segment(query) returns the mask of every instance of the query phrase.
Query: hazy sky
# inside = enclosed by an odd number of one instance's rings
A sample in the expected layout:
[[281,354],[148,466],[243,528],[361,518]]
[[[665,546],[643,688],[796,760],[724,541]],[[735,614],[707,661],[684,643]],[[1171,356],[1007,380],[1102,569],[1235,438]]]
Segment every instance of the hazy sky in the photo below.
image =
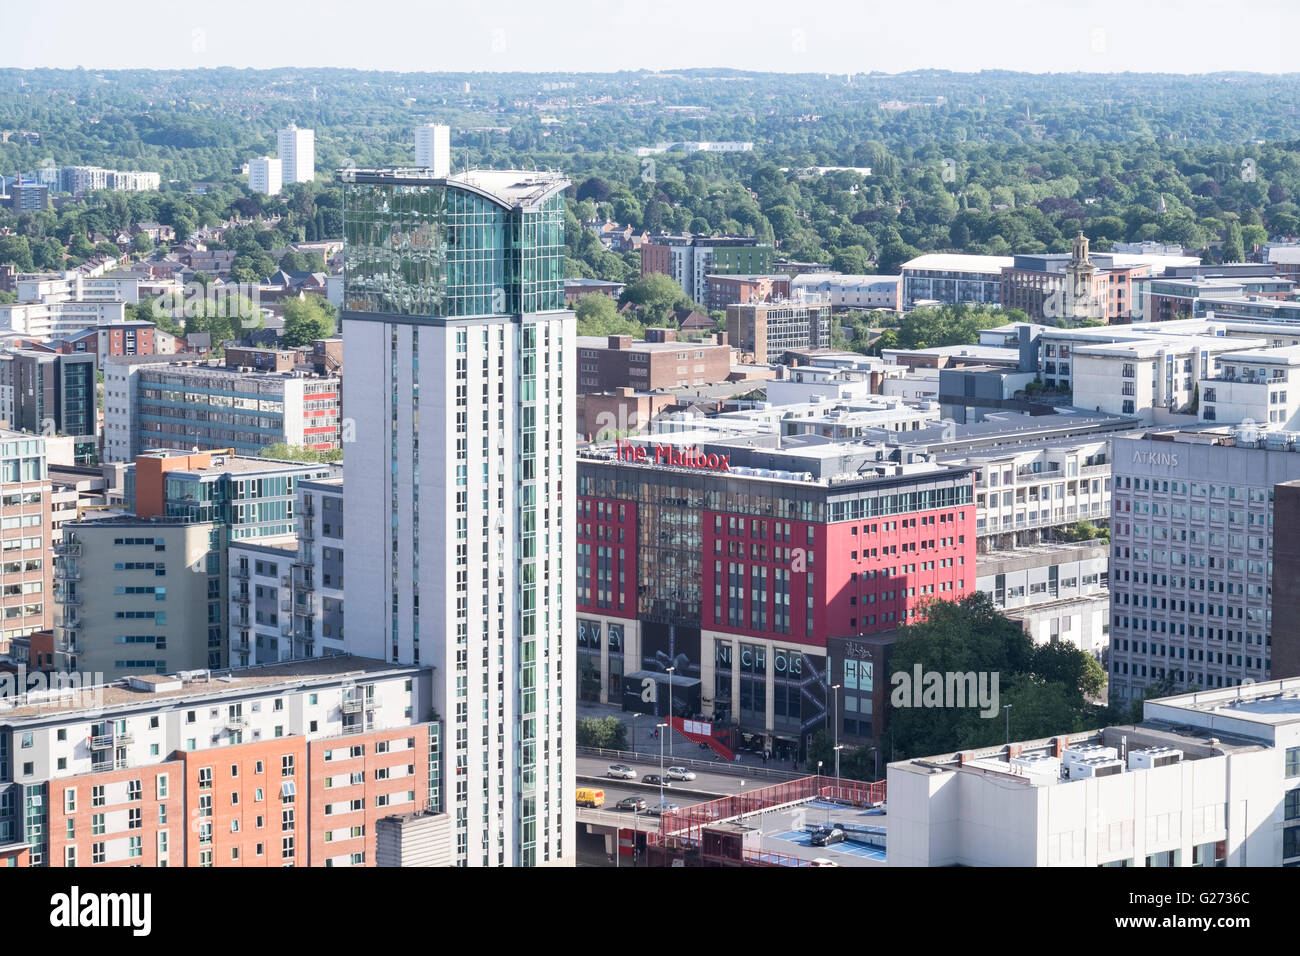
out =
[[406,0],[222,0],[135,0],[112,6],[85,0],[45,0],[20,4],[5,0],[0,67],[144,68],[323,66],[410,71],[599,71],[719,66],[780,72],[900,72],[914,69],[1196,73],[1230,70],[1269,72],[1300,71],[1292,39],[1300,22],[1300,4],[1294,0],[927,0],[523,0]]

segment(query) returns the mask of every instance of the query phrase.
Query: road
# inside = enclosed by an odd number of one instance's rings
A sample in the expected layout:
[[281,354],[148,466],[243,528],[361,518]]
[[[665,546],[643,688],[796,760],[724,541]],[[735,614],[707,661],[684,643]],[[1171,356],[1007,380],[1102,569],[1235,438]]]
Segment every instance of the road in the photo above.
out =
[[[752,791],[773,784],[775,780],[745,777],[743,767],[728,773],[696,771],[696,780],[675,783],[665,789],[665,796],[670,791],[684,789],[705,792],[720,796]],[[603,778],[609,782],[601,784],[606,791],[608,804],[612,789],[631,782],[606,777],[611,761],[607,759],[579,755],[577,759],[577,773],[582,776]],[[633,762],[625,764],[636,770],[638,782],[645,774],[659,774],[660,768],[656,760],[653,764],[646,762]],[[702,802],[703,798],[690,798],[689,803]],[[645,795],[648,790],[634,788],[635,792]],[[672,799],[676,804],[687,805],[683,800]]]

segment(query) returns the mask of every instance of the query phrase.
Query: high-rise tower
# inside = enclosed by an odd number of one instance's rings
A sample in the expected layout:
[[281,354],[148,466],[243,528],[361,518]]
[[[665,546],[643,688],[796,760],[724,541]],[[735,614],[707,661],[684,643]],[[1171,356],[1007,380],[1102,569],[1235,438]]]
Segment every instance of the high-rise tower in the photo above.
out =
[[282,184],[314,181],[314,130],[292,127],[278,131],[278,157],[281,162]]
[[575,508],[575,316],[563,308],[564,178],[552,173],[481,171],[436,178],[430,170],[343,170],[345,247],[343,319],[346,367],[357,384],[346,391],[343,417],[355,439],[345,446],[347,648],[369,657],[435,666],[435,707],[445,726],[444,807],[454,821],[457,865],[536,865],[573,862],[574,846],[574,603],[565,582],[573,578],[574,540],[568,529]]

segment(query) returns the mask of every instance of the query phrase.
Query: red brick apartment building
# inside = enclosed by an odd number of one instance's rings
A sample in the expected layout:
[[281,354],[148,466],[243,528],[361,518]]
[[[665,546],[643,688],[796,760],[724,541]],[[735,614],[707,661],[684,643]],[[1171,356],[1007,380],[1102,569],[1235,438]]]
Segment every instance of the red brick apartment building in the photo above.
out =
[[680,342],[674,329],[646,329],[647,339],[643,341],[624,335],[598,336],[578,336],[577,343],[579,364],[578,379],[578,394],[610,391],[620,388],[631,388],[641,391],[702,385],[726,381],[731,369],[731,347],[713,342]]
[[[439,725],[417,721],[416,714],[429,712],[430,671],[350,658],[326,659],[230,671],[231,680],[190,681],[177,690],[175,677],[153,677],[157,692],[141,689],[151,681],[142,677],[105,687],[103,708],[52,713],[48,705],[14,709],[0,721],[0,810],[0,866],[375,866],[375,826],[382,817],[436,807],[440,800]],[[178,740],[183,748],[165,751],[161,742]],[[46,780],[36,767],[56,761]]]

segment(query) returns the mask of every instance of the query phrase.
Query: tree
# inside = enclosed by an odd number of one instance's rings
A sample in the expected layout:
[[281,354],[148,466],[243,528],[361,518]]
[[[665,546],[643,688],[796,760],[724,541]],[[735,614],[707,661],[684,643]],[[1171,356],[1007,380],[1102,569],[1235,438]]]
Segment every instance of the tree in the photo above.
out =
[[23,236],[8,235],[0,237],[0,264],[12,264],[20,272],[31,272],[34,268],[33,253],[28,239]]
[[1223,263],[1238,263],[1244,261],[1245,255],[1242,230],[1239,224],[1235,221],[1228,224],[1221,251]]
[[644,329],[637,323],[619,313],[613,300],[604,294],[594,293],[581,296],[575,308],[577,319],[578,335],[602,336],[626,334],[640,337],[644,335]]
[[309,345],[315,340],[332,337],[335,330],[335,311],[332,305],[318,295],[304,295],[298,298],[285,300],[283,307],[284,323],[281,341],[284,346],[292,348]]
[[615,716],[611,715],[604,718],[579,718],[576,723],[576,746],[623,751],[627,749],[629,744],[626,725]]
[[317,450],[281,442],[271,444],[260,449],[258,455],[263,458],[278,460],[317,463],[325,463],[341,461],[343,456],[343,449]]
[[630,302],[638,307],[647,326],[658,326],[667,321],[669,315],[675,308],[699,308],[686,294],[678,283],[669,276],[658,273],[652,273],[629,283],[624,290],[622,297],[624,303]]
[[866,249],[859,245],[852,245],[839,250],[835,254],[832,259],[832,270],[839,272],[852,275],[859,275],[866,274],[869,270],[869,255]]
[[135,251],[142,255],[146,255],[154,250],[154,242],[148,233],[142,231],[135,234],[132,239],[132,245]]

